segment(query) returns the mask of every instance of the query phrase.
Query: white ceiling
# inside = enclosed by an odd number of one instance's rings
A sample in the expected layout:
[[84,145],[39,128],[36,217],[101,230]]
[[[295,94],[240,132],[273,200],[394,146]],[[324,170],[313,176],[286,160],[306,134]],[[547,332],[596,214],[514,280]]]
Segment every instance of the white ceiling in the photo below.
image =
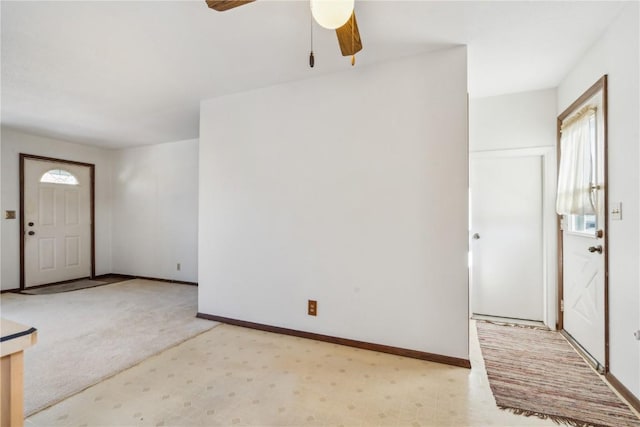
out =
[[[315,69],[308,66],[310,17],[308,1],[260,1],[222,13],[208,9],[204,1],[83,1],[61,2],[1,1],[1,123],[32,133],[112,148],[197,138],[200,100],[352,68],[348,58],[341,57],[334,32],[314,26]],[[623,2],[575,1],[375,1],[357,0],[356,12],[364,49],[357,57],[356,67],[453,45],[468,45],[470,96],[477,97],[554,87],[620,11]]]

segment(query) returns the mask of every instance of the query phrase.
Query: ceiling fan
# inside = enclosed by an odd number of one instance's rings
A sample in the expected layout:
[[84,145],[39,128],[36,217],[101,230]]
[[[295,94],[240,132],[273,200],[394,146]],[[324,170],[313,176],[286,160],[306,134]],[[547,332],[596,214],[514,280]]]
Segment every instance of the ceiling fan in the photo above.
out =
[[[353,7],[353,0],[310,0],[313,16],[317,23],[326,28],[335,29],[342,56],[352,56],[351,64],[355,65],[355,54],[362,49],[362,44]],[[208,7],[220,12],[224,11],[253,2],[254,0],[206,0]],[[310,67],[314,66],[313,49],[310,56]],[[337,6],[337,14],[333,13]]]

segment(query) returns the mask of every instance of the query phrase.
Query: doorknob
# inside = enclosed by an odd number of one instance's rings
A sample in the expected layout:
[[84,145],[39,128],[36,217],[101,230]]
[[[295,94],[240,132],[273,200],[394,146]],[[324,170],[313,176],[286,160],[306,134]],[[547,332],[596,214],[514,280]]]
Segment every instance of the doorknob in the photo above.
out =
[[33,231],[30,231],[29,230],[28,235],[32,236],[35,235],[35,232]]
[[29,222],[28,225],[29,226],[31,227],[34,226],[34,222]]
[[472,236],[473,239],[476,240],[480,239],[480,235],[478,233],[474,233]]
[[596,246],[592,246],[588,248],[588,251],[592,253],[597,252],[601,254],[602,254],[603,250],[602,246],[600,245]]

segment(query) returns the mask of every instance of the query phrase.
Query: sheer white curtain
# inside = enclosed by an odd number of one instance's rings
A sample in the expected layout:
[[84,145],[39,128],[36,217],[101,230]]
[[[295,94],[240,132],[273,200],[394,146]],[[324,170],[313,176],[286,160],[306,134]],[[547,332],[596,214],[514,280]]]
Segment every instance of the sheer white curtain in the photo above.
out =
[[591,148],[591,120],[596,114],[596,107],[589,105],[564,121],[561,127],[561,146],[556,208],[557,213],[563,215],[571,214],[578,215],[594,214],[596,209],[592,196],[592,185],[594,185],[593,166],[594,159]]

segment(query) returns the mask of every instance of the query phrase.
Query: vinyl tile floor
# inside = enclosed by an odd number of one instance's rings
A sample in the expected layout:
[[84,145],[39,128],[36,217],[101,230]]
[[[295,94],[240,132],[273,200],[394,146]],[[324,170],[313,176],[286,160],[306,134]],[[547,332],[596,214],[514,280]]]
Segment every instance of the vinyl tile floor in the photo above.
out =
[[227,325],[218,326],[114,376],[28,418],[25,426],[365,426],[556,426],[552,421],[515,415],[497,408],[490,390],[475,331],[475,325],[472,321],[470,347],[472,370],[440,364]]

